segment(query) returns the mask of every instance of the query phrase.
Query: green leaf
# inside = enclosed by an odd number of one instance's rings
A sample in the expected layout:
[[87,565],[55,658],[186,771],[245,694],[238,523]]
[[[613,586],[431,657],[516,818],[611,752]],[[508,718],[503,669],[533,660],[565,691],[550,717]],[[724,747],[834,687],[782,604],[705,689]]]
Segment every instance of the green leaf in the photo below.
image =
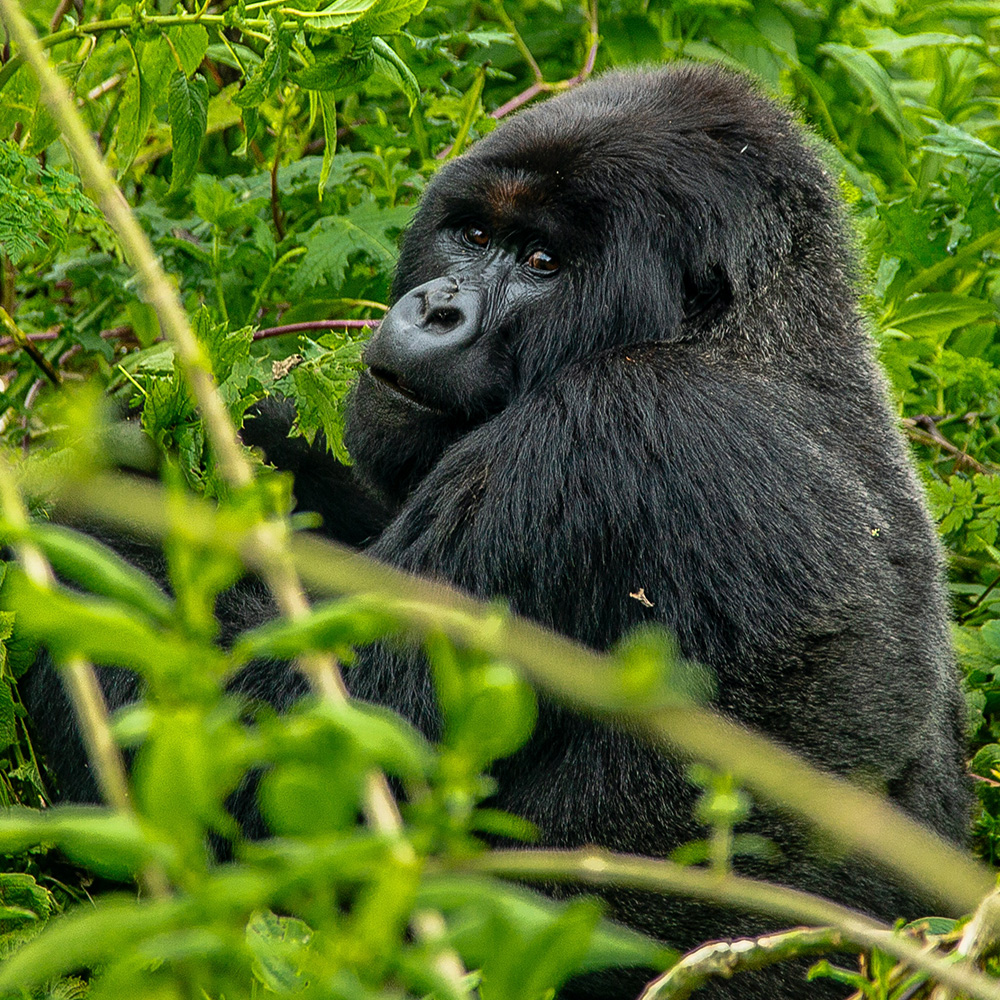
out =
[[369,597],[342,598],[331,603],[316,606],[309,614],[296,619],[275,620],[241,635],[233,648],[234,655],[245,661],[258,658],[294,659],[306,650],[328,650],[340,652],[354,645],[365,645],[399,632],[403,626],[402,620],[390,610],[375,603]]
[[[395,776],[411,779],[426,777],[436,761],[434,752],[422,734],[398,715],[380,706],[354,702],[335,704],[331,702],[314,702],[304,711],[299,710],[289,728],[293,732],[299,719],[311,726],[318,722],[323,731],[336,733],[342,743],[344,736],[358,749],[365,758]],[[317,746],[319,742],[312,728],[304,728],[302,732],[309,747]]]
[[154,675],[173,670],[183,664],[200,663],[199,671],[223,672],[225,662],[221,654],[214,654],[203,646],[189,643],[170,633],[154,629],[126,606],[107,600],[82,596],[60,587],[39,588],[18,569],[7,574],[2,591],[3,605],[17,614],[16,630],[19,638],[45,645],[58,662],[79,654],[99,664],[125,667]]
[[920,21],[927,20],[936,20],[940,18],[965,18],[974,19],[995,17],[997,13],[996,0],[941,0],[941,2],[920,5],[908,13],[911,19]]
[[195,172],[202,142],[206,132],[208,108],[208,84],[200,75],[189,79],[178,70],[170,80],[168,95],[168,111],[173,143],[172,173],[170,191],[175,192],[185,187]]
[[411,116],[420,101],[420,86],[414,74],[398,55],[383,39],[376,37],[372,39],[373,53],[373,72],[381,76],[400,89],[409,100],[409,112]]
[[350,464],[351,459],[343,444],[344,418],[346,403],[361,367],[360,355],[365,341],[359,337],[345,342],[338,347],[291,369],[281,387],[296,403],[295,429],[312,444],[318,431],[323,431],[328,447],[340,462]]
[[289,53],[289,43],[279,31],[273,19],[269,19],[271,27],[271,39],[265,50],[263,59],[253,72],[242,89],[233,98],[233,103],[240,108],[248,108],[257,106],[269,97],[276,89],[287,72]]
[[357,21],[380,0],[333,0],[335,1],[315,11],[295,11],[294,15],[303,20],[309,29],[314,30],[343,28]]
[[898,330],[911,337],[938,337],[964,325],[992,316],[994,306],[988,301],[947,293],[914,294],[901,303],[883,319],[881,326]]
[[16,712],[11,684],[7,678],[0,678],[0,753],[17,744],[18,736],[16,725]]
[[305,89],[322,93],[335,91],[339,88],[362,81],[371,73],[370,61],[362,58],[355,54],[346,55],[338,53],[320,56],[316,61],[293,74],[293,81]]
[[923,137],[922,148],[953,156],[963,156],[976,160],[1000,160],[1000,150],[990,145],[961,128],[925,117],[925,120],[935,128],[936,134]]
[[485,666],[464,672],[465,696],[457,709],[446,718],[444,743],[454,748],[465,758],[482,767],[497,759],[508,756],[525,743],[533,731],[537,713],[534,691],[510,668],[502,663],[492,662]]
[[318,200],[322,201],[324,191],[330,175],[337,144],[337,116],[336,97],[330,93],[322,93],[318,95],[322,115],[325,142],[322,165],[318,185]]
[[184,925],[196,919],[193,903],[183,900],[169,900],[155,903],[139,902],[130,897],[106,896],[85,908],[81,907],[50,925],[44,934],[38,936],[0,966],[0,991],[6,994],[31,990],[61,976],[82,969],[92,968],[130,953],[147,938]]
[[[438,910],[448,916],[455,915],[453,940],[470,966],[481,965],[495,949],[492,933],[498,919],[518,929],[526,936],[533,936],[558,916],[565,906],[539,894],[495,880],[468,876],[441,875],[427,878],[418,892],[418,905]],[[578,966],[578,971],[590,971],[613,966],[651,968],[661,972],[670,967],[678,958],[677,952],[640,933],[610,921],[602,921],[595,930]]]
[[253,973],[268,990],[282,995],[293,994],[305,988],[308,984],[303,975],[303,968],[308,957],[310,943],[314,935],[312,929],[303,921],[293,917],[280,917],[269,911],[254,914],[246,928],[246,943],[253,956]]
[[166,44],[158,41],[140,43],[132,50],[135,68],[125,81],[118,117],[118,126],[115,137],[115,149],[118,166],[118,177],[123,176],[128,170],[148,132],[157,103],[161,100],[173,63],[172,55]]
[[971,773],[985,778],[996,779],[1000,774],[1000,745],[993,743],[982,747],[978,750],[969,766]]
[[56,901],[50,892],[38,884],[32,875],[13,872],[0,874],[0,962],[4,961],[43,929],[45,922],[56,908]]
[[914,131],[912,126],[904,118],[901,104],[888,73],[869,53],[851,46],[837,43],[827,43],[819,46],[819,51],[833,58],[858,85],[870,94],[876,107],[898,134],[909,137]]
[[361,252],[373,259],[387,271],[391,270],[397,255],[396,242],[388,233],[405,228],[414,213],[413,206],[382,207],[373,201],[365,201],[351,208],[346,215],[321,218],[300,238],[307,251],[296,270],[291,289],[293,297],[304,293],[324,280],[332,290],[339,291],[344,281],[344,274],[351,254]]
[[400,30],[411,18],[424,10],[427,0],[377,0],[367,10],[361,19],[365,29],[373,35],[391,34]]
[[153,857],[154,849],[133,817],[95,807],[59,806],[43,812],[19,808],[7,810],[0,817],[0,853],[8,855],[20,854],[41,845],[56,847],[73,860],[109,877],[124,878],[134,877]]
[[979,48],[983,47],[983,40],[977,36],[962,36],[941,32],[931,32],[903,35],[889,28],[874,28],[866,32],[867,49],[886,53],[895,57],[918,48],[946,48],[960,46]]
[[29,537],[40,548],[54,568],[56,572],[96,594],[126,603],[147,615],[155,621],[168,621],[172,613],[172,603],[154,580],[121,558],[115,551],[90,537],[62,526],[39,522],[31,526]]
[[190,77],[200,65],[207,52],[209,44],[209,34],[202,24],[187,24],[173,27],[168,30],[167,34],[172,43],[177,54],[185,75]]

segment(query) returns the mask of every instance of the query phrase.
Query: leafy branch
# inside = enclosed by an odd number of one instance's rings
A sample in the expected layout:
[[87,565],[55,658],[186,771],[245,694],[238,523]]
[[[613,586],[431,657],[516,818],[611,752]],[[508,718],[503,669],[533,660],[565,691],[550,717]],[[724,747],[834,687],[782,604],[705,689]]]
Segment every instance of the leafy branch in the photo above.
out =
[[[196,401],[223,476],[236,491],[246,492],[253,486],[253,472],[213,378],[210,366],[143,230],[139,226],[78,113],[71,98],[15,0],[0,0],[0,16],[39,80],[45,98],[76,159],[85,184],[92,189],[108,221],[122,243],[127,258],[138,274],[145,296],[155,308],[163,330],[170,341]],[[309,615],[309,605],[288,550],[288,523],[272,517],[257,521],[249,531],[255,556],[254,565],[272,591],[282,614],[294,621]],[[399,853],[413,855],[412,847],[402,838],[402,821],[384,774],[371,772],[365,790],[365,813],[374,828],[395,836]],[[336,662],[331,655],[308,653],[296,662],[318,696],[340,706],[348,695]],[[431,944],[439,945],[443,936],[443,919],[432,911],[422,911],[413,917],[416,933]],[[442,948],[440,965],[461,996],[464,971],[453,952]],[[69,689],[74,701],[87,693],[88,701],[77,706],[81,715],[88,710],[96,680],[89,684],[84,680]]]
[[[396,615],[419,635],[438,630],[454,641],[516,665],[534,685],[585,712],[623,724],[655,745],[711,765],[763,799],[793,813],[846,847],[869,857],[910,884],[935,894],[961,912],[974,908],[993,886],[992,875],[964,852],[943,841],[879,796],[809,765],[784,748],[704,707],[686,701],[665,704],[659,674],[650,677],[647,663],[637,676],[619,659],[593,651],[530,622],[507,615],[451,587],[418,578],[316,537],[299,535],[290,540],[292,560],[302,580],[314,593],[360,595],[381,613]],[[160,489],[120,477],[96,476],[84,482],[59,480],[51,471],[26,469],[25,487],[65,510],[144,537],[161,537],[169,527]],[[230,525],[223,531],[213,506],[190,496],[184,500],[183,520],[192,537],[224,545],[259,572],[263,561],[250,535],[234,537]],[[301,638],[324,612],[318,610],[290,626]]]

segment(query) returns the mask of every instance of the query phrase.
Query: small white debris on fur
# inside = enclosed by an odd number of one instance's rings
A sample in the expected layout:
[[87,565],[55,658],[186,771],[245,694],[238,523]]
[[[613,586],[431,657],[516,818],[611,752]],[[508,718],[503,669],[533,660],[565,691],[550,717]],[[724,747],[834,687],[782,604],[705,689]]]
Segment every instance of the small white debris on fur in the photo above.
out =
[[654,607],[654,604],[645,596],[644,588],[640,587],[634,592],[630,592],[629,596],[638,601],[645,607],[650,608]]

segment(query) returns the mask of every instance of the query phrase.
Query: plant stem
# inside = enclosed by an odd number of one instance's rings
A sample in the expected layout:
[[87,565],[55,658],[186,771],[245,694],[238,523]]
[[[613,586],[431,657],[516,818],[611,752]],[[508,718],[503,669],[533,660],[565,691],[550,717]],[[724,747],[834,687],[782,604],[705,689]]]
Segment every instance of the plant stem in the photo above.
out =
[[137,273],[145,297],[156,309],[163,331],[174,344],[177,355],[199,407],[224,478],[235,487],[247,486],[252,479],[251,467],[237,445],[234,429],[220,397],[215,390],[209,365],[144,232],[136,221],[95,146],[63,82],[46,58],[31,26],[20,11],[15,0],[0,0],[0,13],[20,51],[38,77],[44,97],[74,156],[84,182],[92,191],[105,216],[121,241],[126,257]]
[[863,914],[809,893],[732,874],[721,876],[710,869],[681,866],[668,861],[618,854],[588,848],[577,850],[497,850],[462,862],[460,869],[521,880],[572,882],[604,887],[613,886],[681,895],[810,925],[834,927],[866,951],[876,947],[915,968],[926,971],[935,979],[980,1000],[1000,1000],[1000,983],[966,967],[955,965],[945,956],[927,951],[924,946]]

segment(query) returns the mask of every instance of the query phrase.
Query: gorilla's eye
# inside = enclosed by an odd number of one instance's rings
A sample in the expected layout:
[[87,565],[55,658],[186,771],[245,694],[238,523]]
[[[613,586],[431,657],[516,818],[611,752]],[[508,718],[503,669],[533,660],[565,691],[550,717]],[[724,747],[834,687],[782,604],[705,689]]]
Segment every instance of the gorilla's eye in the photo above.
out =
[[483,229],[475,225],[468,225],[463,232],[463,237],[466,242],[473,246],[480,248],[486,248],[490,243],[490,234]]
[[536,271],[550,273],[559,269],[559,260],[553,255],[544,250],[539,249],[531,253],[527,260],[528,267]]

